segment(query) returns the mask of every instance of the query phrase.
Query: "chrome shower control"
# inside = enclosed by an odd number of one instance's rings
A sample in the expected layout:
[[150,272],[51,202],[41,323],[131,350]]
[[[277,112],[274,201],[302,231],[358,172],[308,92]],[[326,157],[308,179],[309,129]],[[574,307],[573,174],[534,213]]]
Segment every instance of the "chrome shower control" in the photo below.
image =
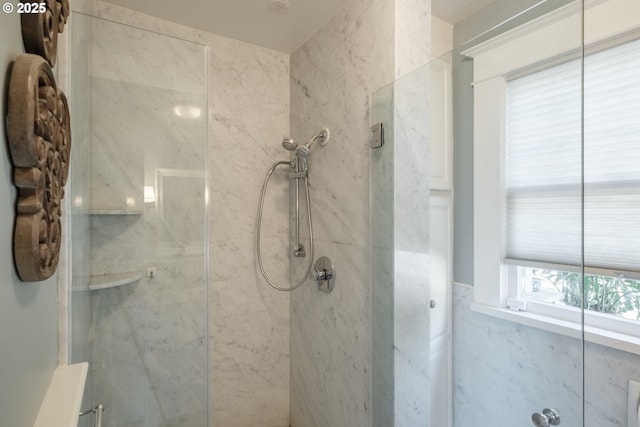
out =
[[324,270],[320,271],[316,270],[314,273],[315,279],[318,282],[330,280],[334,278],[334,275],[332,271],[328,271]]
[[322,291],[327,293],[332,291],[335,285],[335,281],[336,273],[331,261],[328,257],[323,256],[319,258],[316,262],[314,270],[310,274],[310,278],[318,283],[318,288]]
[[535,412],[531,417],[533,422],[536,427],[548,427],[558,425],[560,424],[560,416],[558,412],[554,409],[549,408],[545,408],[541,413]]

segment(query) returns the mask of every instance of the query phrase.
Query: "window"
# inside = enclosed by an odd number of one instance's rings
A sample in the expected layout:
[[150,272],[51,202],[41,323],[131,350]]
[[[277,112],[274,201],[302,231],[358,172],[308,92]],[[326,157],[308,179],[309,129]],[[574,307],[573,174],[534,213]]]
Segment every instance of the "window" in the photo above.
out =
[[525,299],[560,305],[567,307],[581,307],[582,301],[582,290],[584,286],[584,305],[586,310],[618,316],[625,319],[640,320],[640,280],[602,274],[590,274],[586,273],[583,281],[581,273],[543,268],[520,267],[515,285],[519,296]]
[[[580,307],[580,275],[574,272],[581,262],[582,189],[581,184],[581,129],[580,62],[574,60],[507,81],[506,136],[506,223],[505,262],[514,265],[538,265],[537,269],[527,269],[519,273],[520,280],[516,296]],[[585,56],[584,91],[585,120],[584,137],[584,250],[586,272],[585,279],[585,309],[637,319],[640,306],[640,243],[640,109],[640,40],[633,40]],[[547,291],[540,293],[538,284],[546,284]],[[548,268],[549,263],[560,264],[563,268]]]
[[[586,296],[585,332],[589,340],[640,353],[640,263],[640,72],[640,8],[636,1],[610,0],[592,5],[585,13],[584,103],[581,93],[581,63],[579,56],[581,16],[575,6],[569,6],[464,52],[474,59],[474,259],[474,306],[476,310],[574,336],[580,331],[580,315],[581,265],[584,255]],[[506,306],[521,307],[522,300],[528,302],[525,314],[508,314]],[[584,104],[584,130],[581,120]],[[584,172],[581,166],[584,154]]]

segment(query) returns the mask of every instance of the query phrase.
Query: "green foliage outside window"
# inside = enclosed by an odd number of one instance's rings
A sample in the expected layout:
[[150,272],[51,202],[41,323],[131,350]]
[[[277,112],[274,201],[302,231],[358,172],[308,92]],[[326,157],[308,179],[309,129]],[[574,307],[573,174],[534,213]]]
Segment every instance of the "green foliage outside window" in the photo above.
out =
[[[586,274],[584,278],[585,309],[600,312],[618,315],[633,314],[636,320],[640,320],[640,280],[636,280],[606,276]],[[581,307],[582,283],[581,274],[577,273],[548,270],[539,270],[535,269],[533,274],[546,279],[563,295],[562,302],[568,306]]]

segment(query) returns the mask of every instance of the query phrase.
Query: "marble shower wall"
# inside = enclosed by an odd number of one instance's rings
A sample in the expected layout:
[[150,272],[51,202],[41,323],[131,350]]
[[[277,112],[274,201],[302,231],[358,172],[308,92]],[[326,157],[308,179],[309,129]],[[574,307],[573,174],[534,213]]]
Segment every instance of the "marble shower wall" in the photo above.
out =
[[[339,278],[332,293],[324,294],[310,281],[292,294],[291,327],[292,353],[291,358],[292,386],[291,407],[292,427],[334,426],[365,426],[371,424],[371,362],[369,258],[369,182],[370,134],[369,124],[372,93],[394,79],[394,1],[354,0],[291,56],[291,125],[293,137],[303,140],[315,134],[324,126],[330,127],[332,138],[326,147],[316,147],[309,162],[316,256],[327,256],[333,260]],[[293,262],[292,278],[297,280],[304,271],[306,260]]]
[[[289,133],[289,59],[287,55],[228,39],[217,38],[211,45],[210,92],[210,153],[209,162],[211,194],[210,247],[210,329],[211,425],[215,427],[289,427],[289,295],[272,289],[266,283],[258,270],[255,246],[255,231],[261,185],[273,161],[289,159],[280,141]],[[288,177],[279,171],[271,179],[265,202],[262,230],[262,257],[265,268],[271,279],[281,284],[288,283],[289,248],[288,199]]]
[[[480,419],[491,419],[496,426],[527,425],[533,412],[550,406],[560,410],[563,426],[577,427],[582,425],[582,347],[579,340],[476,313],[469,309],[474,288],[457,284],[453,287],[454,331],[454,426],[461,427],[472,425]],[[592,343],[586,343],[584,356],[585,370],[585,404],[584,427],[611,427],[627,425],[627,384],[630,379],[640,380],[640,356]]]
[[[372,420],[372,362],[379,369],[392,370],[385,376],[374,379],[378,392],[390,381],[399,382],[394,396],[376,395],[376,405],[383,399],[387,404],[376,408],[376,422],[382,423],[396,417],[396,425],[415,425],[415,419],[425,419],[428,409],[428,366],[416,362],[428,359],[428,347],[422,339],[417,346],[409,345],[412,338],[397,332],[405,327],[402,321],[419,322],[424,333],[428,336],[428,309],[407,303],[410,298],[428,302],[428,133],[423,118],[428,116],[426,98],[428,81],[413,73],[429,61],[430,41],[430,2],[421,0],[372,1],[354,0],[291,56],[291,97],[292,136],[307,139],[325,125],[331,129],[332,139],[326,147],[316,149],[310,159],[311,193],[317,256],[328,255],[334,262],[339,278],[332,294],[321,294],[311,282],[294,292],[292,298],[292,426],[337,425],[369,425]],[[374,248],[370,250],[370,180],[372,111],[402,125],[389,128],[394,152],[372,160],[381,166],[395,164],[386,170],[393,176],[379,177],[380,200],[374,200],[373,209],[386,207],[395,211],[373,213],[372,222],[383,227],[373,232]],[[374,346],[378,359],[371,361],[371,321],[377,332],[391,339],[397,336],[411,339],[386,344],[398,354],[386,356]],[[382,281],[373,283],[386,296],[374,302],[373,309],[380,311],[371,315],[371,268],[396,286],[388,289]],[[393,102],[389,105],[372,105],[372,93],[402,76],[397,88],[379,92],[381,102]],[[298,279],[303,273],[306,261],[293,261],[292,280]],[[416,188],[422,188],[423,198],[414,197]],[[420,389],[421,399],[412,391],[414,386]]]
[[[289,55],[185,27],[102,2],[86,0],[73,2],[75,10],[134,27],[123,34],[130,45],[115,43],[112,63],[103,64],[108,70],[121,69],[121,79],[127,83],[120,92],[104,90],[100,93],[115,100],[131,91],[131,107],[137,112],[147,111],[154,97],[135,87],[152,87],[157,95],[177,101],[179,94],[189,96],[204,88],[208,91],[200,121],[207,120],[208,135],[188,138],[181,129],[169,131],[170,135],[185,142],[177,146],[145,146],[143,170],[148,172],[154,163],[165,162],[162,169],[182,169],[179,159],[188,153],[209,171],[209,316],[209,352],[205,355],[202,318],[206,301],[195,277],[205,269],[197,264],[192,244],[186,244],[179,253],[181,261],[171,264],[173,255],[160,259],[170,248],[163,248],[163,241],[175,238],[158,208],[145,207],[143,216],[130,215],[118,222],[120,239],[95,222],[94,230],[104,244],[110,240],[114,247],[123,239],[130,242],[111,254],[118,263],[129,267],[154,261],[159,274],[151,281],[145,279],[128,289],[113,290],[96,305],[96,314],[106,307],[118,307],[118,313],[102,313],[118,326],[112,330],[120,336],[125,359],[138,350],[137,345],[124,331],[150,332],[150,342],[145,364],[163,369],[144,379],[138,375],[141,365],[123,369],[110,383],[130,384],[132,396],[145,389],[147,416],[154,411],[161,416],[179,414],[173,420],[180,425],[202,425],[201,411],[185,401],[192,399],[198,406],[206,395],[204,367],[193,363],[207,356],[209,385],[209,426],[289,426],[289,295],[275,292],[265,284],[257,270],[254,239],[260,187],[268,169],[275,160],[288,158],[279,143],[289,132]],[[288,181],[282,173],[275,173],[269,188],[263,226],[263,260],[269,274],[278,282],[288,281]],[[146,47],[152,58],[131,56],[130,47],[145,45],[144,34],[137,29],[152,31],[169,45],[193,42],[206,46],[209,58],[180,70],[186,52],[171,51],[170,58],[157,44]],[[150,176],[136,172],[137,160],[132,153],[125,163],[118,165],[120,182],[148,184]],[[164,138],[165,125],[149,130],[144,139]],[[109,85],[107,72],[96,71],[98,86]],[[136,304],[144,300],[148,316],[139,318]],[[135,147],[104,147],[102,151],[131,152]],[[208,139],[208,166],[202,163],[207,157],[206,151],[193,148]],[[181,371],[168,366],[163,361],[181,361],[185,369]],[[122,202],[124,195],[113,189],[108,191]],[[103,259],[109,258],[108,252],[100,250],[95,254]],[[134,117],[146,123],[151,119],[135,113]],[[132,410],[127,417],[133,421],[139,415]],[[142,193],[131,196],[137,206]],[[203,236],[204,231],[192,229],[189,233]],[[174,190],[179,188],[178,179],[172,179]],[[130,210],[125,194],[123,210]],[[195,69],[209,63],[209,70]],[[164,390],[172,390],[173,397],[164,394]],[[182,40],[167,39],[162,33]],[[185,82],[183,73],[193,76]],[[167,80],[172,74],[179,76],[174,80]],[[204,75],[205,83],[195,81]],[[190,409],[195,417],[184,415]],[[144,250],[148,242],[151,253]],[[130,397],[123,392],[122,401]],[[130,134],[123,129],[121,137]]]

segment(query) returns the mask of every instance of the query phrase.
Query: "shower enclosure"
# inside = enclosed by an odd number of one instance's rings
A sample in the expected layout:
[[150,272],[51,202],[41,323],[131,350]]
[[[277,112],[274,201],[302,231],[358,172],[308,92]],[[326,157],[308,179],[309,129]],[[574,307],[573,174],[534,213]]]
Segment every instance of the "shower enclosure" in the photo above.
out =
[[[206,51],[203,46],[74,12],[71,22],[72,105],[74,142],[73,167],[70,182],[73,289],[72,294],[72,361],[88,361],[90,366],[83,410],[101,404],[105,407],[102,426],[201,426],[207,424],[207,279],[206,212],[207,108]],[[81,416],[81,426],[93,426],[92,414]]]
[[[636,414],[640,391],[628,398],[629,380],[640,380],[638,245],[639,86],[640,11],[636,0],[605,0],[592,2],[501,0],[453,25],[448,54],[422,54],[433,40],[416,38],[401,19],[420,21],[431,13],[401,10],[402,2],[353,0],[333,20],[290,56],[214,36],[184,36],[201,44],[113,22],[124,11],[98,8],[103,18],[74,13],[70,22],[71,101],[74,147],[68,194],[72,243],[72,361],[90,361],[90,371],[84,408],[105,404],[105,426],[408,426],[468,427],[482,420],[497,426],[554,424],[558,412],[561,426],[622,426]],[[331,256],[340,280],[331,293],[321,293],[310,279],[290,293],[279,293],[264,285],[256,252],[256,213],[260,206],[264,267],[275,284],[294,284],[307,275],[308,257]],[[287,149],[302,150],[289,136],[315,135],[325,125],[331,129],[331,143],[306,158],[309,197],[294,209],[296,176],[304,167],[300,156],[292,155],[298,170],[275,169],[261,207],[259,191],[269,164],[292,161]],[[371,126],[382,123],[384,145],[373,149]],[[153,21],[148,27],[181,35],[189,31]],[[304,224],[312,209],[315,230],[296,227],[295,216]],[[141,16],[122,20],[138,25]]]
[[637,176],[631,164],[637,162],[638,101],[636,64],[640,23],[637,3],[613,0],[601,2],[563,2],[545,1],[519,8],[500,2],[454,27],[454,125],[456,145],[456,223],[453,313],[454,426],[471,425],[479,419],[489,419],[497,425],[556,424],[553,408],[559,413],[560,426],[613,426],[636,422],[638,394],[630,391],[629,380],[638,379],[637,316],[638,266],[628,245],[638,246],[637,223]]
[[[639,104],[637,62],[640,52],[640,25],[637,2],[613,1],[595,2],[497,2],[453,27],[453,51],[374,93],[372,121],[386,124],[385,145],[372,151],[371,185],[373,374],[373,424],[380,427],[424,425],[467,427],[481,420],[500,426],[524,425],[613,426],[636,422],[639,395],[637,390],[638,368],[638,260],[638,205],[637,145]],[[413,198],[430,194],[430,206],[420,208],[430,225],[426,259],[418,259],[419,250],[407,250],[402,230],[405,211],[397,208],[405,188],[401,179],[411,161],[400,158],[408,146],[402,134],[419,122],[407,120],[402,108],[426,95],[429,101],[419,110],[427,127],[421,140],[430,142],[430,191],[412,191]],[[453,130],[455,194],[440,173],[447,162],[441,147],[447,147],[447,125]],[[448,259],[451,198],[455,197],[455,222],[453,287],[444,260]],[[428,294],[405,285],[420,264],[430,265]],[[437,310],[451,303],[452,319]]]

